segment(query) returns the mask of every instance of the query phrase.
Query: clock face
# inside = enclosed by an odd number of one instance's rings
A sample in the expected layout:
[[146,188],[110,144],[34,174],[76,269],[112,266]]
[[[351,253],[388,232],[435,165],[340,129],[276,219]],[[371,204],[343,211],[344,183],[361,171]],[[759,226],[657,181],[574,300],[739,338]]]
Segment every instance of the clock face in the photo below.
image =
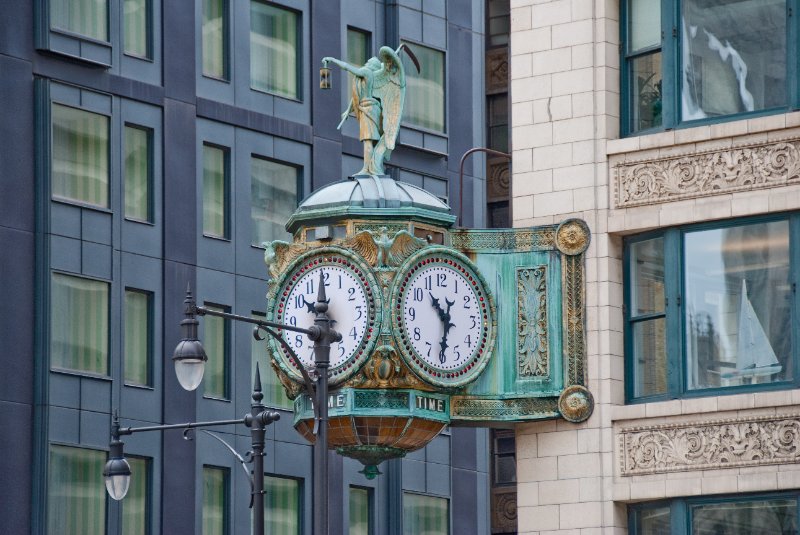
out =
[[[335,379],[351,369],[358,357],[365,357],[367,344],[374,338],[372,334],[375,329],[375,303],[367,277],[362,269],[346,258],[334,255],[306,259],[285,277],[276,300],[275,321],[303,328],[312,327],[316,316],[314,306],[317,300],[321,274],[324,280],[329,318],[335,321],[333,326],[342,336],[342,341],[331,343],[330,362],[331,379]],[[314,364],[314,345],[307,335],[283,329],[279,333],[297,355],[302,365],[312,368]],[[297,370],[297,364],[287,350],[281,346],[282,353],[293,369]]]
[[473,269],[460,261],[445,257],[434,256],[414,262],[401,282],[396,311],[400,325],[402,343],[410,354],[413,368],[437,382],[454,385],[469,382],[485,363],[490,343],[490,307],[488,294]]

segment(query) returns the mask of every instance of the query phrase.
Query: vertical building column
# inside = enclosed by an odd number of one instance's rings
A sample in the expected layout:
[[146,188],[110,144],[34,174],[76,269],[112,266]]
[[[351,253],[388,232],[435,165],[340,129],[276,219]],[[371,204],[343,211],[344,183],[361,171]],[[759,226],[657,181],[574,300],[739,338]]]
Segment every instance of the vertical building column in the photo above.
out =
[[597,401],[593,417],[579,425],[561,421],[524,424],[517,427],[517,462],[519,533],[592,528],[610,532],[626,524],[624,507],[616,507],[612,501],[613,467],[610,405],[623,404],[623,365],[621,245],[607,234],[609,184],[606,156],[606,140],[619,137],[619,118],[618,1],[595,0],[514,1],[511,13],[511,76],[513,175],[513,224],[518,227],[556,223],[573,216],[587,221],[592,233],[592,243],[586,255],[586,280],[588,385]]

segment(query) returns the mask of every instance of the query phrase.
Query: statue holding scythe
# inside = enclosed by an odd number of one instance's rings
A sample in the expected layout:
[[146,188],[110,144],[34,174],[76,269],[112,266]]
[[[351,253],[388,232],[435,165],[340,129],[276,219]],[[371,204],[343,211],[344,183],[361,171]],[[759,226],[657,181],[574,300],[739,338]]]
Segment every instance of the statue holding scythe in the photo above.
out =
[[332,63],[354,75],[351,98],[347,108],[342,115],[342,119],[337,128],[341,128],[352,111],[359,123],[359,138],[364,144],[364,165],[356,175],[384,175],[383,161],[388,161],[395,144],[399,132],[405,94],[406,82],[404,69],[398,54],[405,49],[419,73],[419,62],[407,45],[403,44],[396,50],[386,46],[380,49],[377,57],[370,58],[363,67],[358,67],[332,57],[326,57],[322,59],[323,64]]

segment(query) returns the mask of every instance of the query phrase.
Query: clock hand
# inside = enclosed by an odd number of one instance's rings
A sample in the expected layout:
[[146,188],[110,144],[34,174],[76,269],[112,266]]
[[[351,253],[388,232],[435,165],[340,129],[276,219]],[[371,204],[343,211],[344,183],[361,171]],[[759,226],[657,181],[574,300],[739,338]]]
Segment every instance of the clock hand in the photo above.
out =
[[312,303],[306,301],[304,294],[302,297],[304,306],[307,308],[309,313],[314,313],[316,312],[313,301]]
[[445,302],[447,306],[447,310],[445,311],[439,308],[441,318],[444,324],[444,331],[442,339],[440,342],[440,350],[439,359],[441,364],[444,364],[446,360],[445,352],[448,346],[447,339],[450,329],[455,326],[451,321],[450,310],[455,302],[448,300],[445,296]]
[[432,292],[428,292],[431,298],[432,304],[436,311],[441,321],[445,322],[445,313],[440,304],[439,305],[439,300],[433,296]]

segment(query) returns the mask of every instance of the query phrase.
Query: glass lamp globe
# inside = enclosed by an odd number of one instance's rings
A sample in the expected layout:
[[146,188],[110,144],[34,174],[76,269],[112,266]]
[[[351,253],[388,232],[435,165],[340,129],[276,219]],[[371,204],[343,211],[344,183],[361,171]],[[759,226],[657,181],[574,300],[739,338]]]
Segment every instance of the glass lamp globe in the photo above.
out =
[[131,475],[130,467],[126,459],[122,458],[112,458],[107,461],[103,474],[104,474],[106,489],[111,498],[118,501],[123,499],[127,493],[129,488]]
[[174,353],[173,358],[177,378],[180,384],[185,390],[192,391],[198,387],[202,380],[204,373],[205,365],[207,358],[201,343],[196,339],[183,339],[177,346]]

